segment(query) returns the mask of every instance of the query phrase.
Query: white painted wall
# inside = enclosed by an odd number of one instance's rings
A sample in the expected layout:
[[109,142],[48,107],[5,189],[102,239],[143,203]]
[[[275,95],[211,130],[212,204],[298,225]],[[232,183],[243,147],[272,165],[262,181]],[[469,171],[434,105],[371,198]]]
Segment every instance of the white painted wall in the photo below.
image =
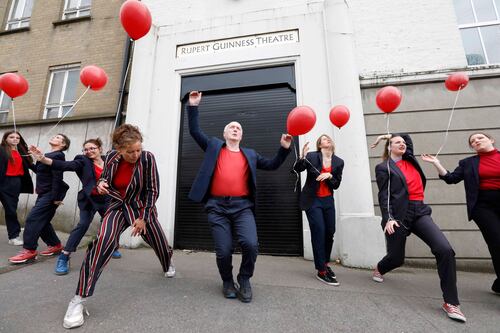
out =
[[[206,1],[202,0],[181,1],[149,0],[144,2],[152,9],[154,28],[147,36],[136,43],[128,108],[127,122],[139,125],[146,135],[145,147],[155,153],[160,171],[161,193],[158,205],[160,220],[169,240],[173,241],[175,210],[176,183],[181,103],[179,102],[181,75],[193,74],[287,63],[293,63],[296,69],[297,103],[311,106],[316,112],[318,120],[312,131],[299,139],[301,145],[307,141],[313,141],[323,133],[330,133],[337,142],[339,155],[346,161],[345,175],[341,188],[336,195],[338,218],[334,256],[341,256],[349,266],[372,266],[380,257],[371,257],[367,253],[377,254],[380,247],[378,220],[374,215],[363,117],[357,70],[355,65],[352,33],[348,11],[343,0],[318,1],[296,0],[245,1],[225,0]],[[176,45],[278,31],[299,29],[300,43],[241,50],[231,50],[223,53],[181,58],[175,58]],[[347,105],[352,111],[351,121],[341,132],[333,129],[328,117],[330,107],[339,103]],[[306,258],[312,258],[308,223],[304,214],[304,252]],[[377,232],[371,233],[372,228],[377,228]]]
[[417,1],[407,0],[347,0],[351,10],[355,32],[356,56],[360,76],[367,76],[413,72],[465,67],[467,63],[457,24],[452,0],[421,0]]

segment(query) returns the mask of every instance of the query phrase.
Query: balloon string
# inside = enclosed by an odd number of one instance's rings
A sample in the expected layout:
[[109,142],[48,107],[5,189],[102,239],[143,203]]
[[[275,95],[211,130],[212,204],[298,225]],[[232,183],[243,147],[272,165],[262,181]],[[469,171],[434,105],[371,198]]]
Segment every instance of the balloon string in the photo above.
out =
[[448,135],[452,120],[453,116],[460,92],[462,89],[462,87],[460,87],[457,92],[456,96],[450,115],[444,139],[442,144],[435,156],[437,158],[440,153],[444,147],[447,141]]
[[[390,189],[391,179],[390,160],[392,159],[391,155],[390,142],[390,137],[388,140],[389,143],[387,148],[388,150],[387,167],[388,173],[388,177],[387,198],[387,204],[388,220],[392,220],[393,218],[391,214],[390,207]],[[386,130],[388,135],[390,135],[389,127],[390,119],[389,115],[390,114],[386,113]]]
[[[123,94],[127,80],[130,66],[131,64],[132,58],[130,55],[129,57],[125,74],[121,88],[119,96],[119,99],[118,106],[115,118],[114,127],[112,128],[116,128],[118,124],[119,115],[122,103],[123,98]],[[134,40],[132,38],[131,41],[132,45],[131,49],[132,48],[134,44]],[[132,49],[131,52],[133,52]]]
[[14,99],[11,99],[11,108],[12,106],[13,119],[14,131],[17,133],[16,119],[15,114],[15,110]]
[[88,91],[90,89],[90,85],[89,85],[84,92],[76,101],[72,106],[63,116],[53,127],[49,129],[49,131],[45,134],[47,135],[51,133],[67,115],[71,113],[71,112],[78,103]]

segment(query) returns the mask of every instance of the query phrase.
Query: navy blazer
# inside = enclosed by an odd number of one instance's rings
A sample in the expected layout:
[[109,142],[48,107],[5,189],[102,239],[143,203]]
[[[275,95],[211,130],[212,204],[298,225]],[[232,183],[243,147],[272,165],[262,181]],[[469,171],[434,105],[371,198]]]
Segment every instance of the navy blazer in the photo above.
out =
[[[63,180],[63,172],[58,170],[53,170],[50,166],[37,162],[34,168],[36,175],[36,193],[40,195],[49,193],[52,197],[52,201],[62,201],[64,198],[69,187]],[[57,160],[64,161],[65,159],[65,154],[61,151],[54,151],[45,154],[45,156],[53,160],[53,161]]]
[[452,172],[448,171],[446,175],[439,177],[449,184],[456,184],[463,180],[465,189],[468,218],[470,222],[472,219],[472,212],[477,203],[479,191],[479,185],[480,181],[479,176],[479,167],[480,159],[479,155],[476,155],[460,160],[457,168]]
[[[311,164],[307,163],[305,159],[299,159],[294,166],[294,170],[297,172],[301,172],[307,169],[307,177],[306,182],[300,194],[300,209],[305,210],[311,207],[317,195],[316,194],[319,188],[320,182],[316,181],[316,179],[319,175],[317,170],[321,171],[323,164],[322,155],[321,151],[316,151],[314,152],[309,152],[306,156],[306,158]],[[332,169],[331,173],[333,178],[324,181],[332,192],[340,186],[344,164],[343,160],[335,155],[333,155],[331,163]]]
[[[211,194],[209,193],[212,177],[220,150],[225,145],[224,141],[214,137],[209,138],[206,134],[202,132],[199,126],[198,115],[198,106],[186,106],[188,115],[189,127],[190,134],[205,153],[204,159],[189,193],[188,197],[195,202],[206,202]],[[247,148],[240,148],[247,161],[251,176],[249,180],[250,192],[251,200],[255,202],[256,196],[256,169],[274,170],[280,167],[290,152],[290,149],[280,148],[276,156],[272,159],[268,159],[255,152],[255,150]]]
[[[375,169],[377,185],[379,190],[378,195],[379,204],[382,214],[382,224],[384,227],[390,215],[395,219],[401,221],[405,218],[409,202],[409,194],[405,176],[393,160],[390,157],[388,158],[390,170],[390,197],[389,212],[387,208],[388,186],[389,176],[387,166],[387,160],[377,165]],[[396,134],[405,140],[407,148],[405,153],[402,158],[412,164],[420,174],[424,189],[426,185],[426,178],[413,152],[413,144],[409,135],[405,134]]]
[[[32,179],[28,170],[34,165],[27,159],[31,157],[22,156],[23,167],[24,173],[21,177],[21,189],[20,193],[27,193],[32,194],[34,189]],[[3,184],[5,177],[9,160],[6,153],[4,149],[0,147],[0,186],[3,186]]]
[[154,156],[150,151],[142,151],[139,159],[135,164],[131,180],[127,188],[126,193],[123,199],[120,193],[113,185],[113,179],[115,175],[122,157],[117,151],[113,150],[106,154],[105,162],[103,171],[100,181],[105,179],[109,186],[109,205],[106,214],[113,210],[121,210],[126,220],[131,224],[138,218],[142,218],[147,224],[153,220],[157,221],[157,215],[156,202],[159,196],[160,187],[157,166]]
[[68,171],[75,171],[82,184],[82,189],[78,193],[78,205],[80,209],[85,209],[89,207],[89,203],[90,204],[94,203],[91,197],[91,191],[95,188],[96,184],[96,177],[95,172],[94,165],[93,161],[89,158],[83,155],[76,155],[73,161],[69,161],[53,160],[52,166],[53,170]]

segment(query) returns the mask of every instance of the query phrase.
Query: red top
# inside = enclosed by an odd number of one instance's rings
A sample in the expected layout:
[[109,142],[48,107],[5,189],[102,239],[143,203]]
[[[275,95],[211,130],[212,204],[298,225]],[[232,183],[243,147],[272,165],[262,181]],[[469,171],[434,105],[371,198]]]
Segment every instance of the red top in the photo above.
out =
[[480,158],[479,167],[479,176],[480,182],[479,186],[480,190],[500,190],[500,154],[497,149],[491,151],[486,153],[479,153]]
[[12,159],[9,159],[8,162],[6,171],[5,175],[8,176],[23,176],[24,174],[23,163],[22,158],[18,151],[16,150],[11,150],[11,153]]
[[[318,197],[324,197],[331,196],[333,193],[326,183],[325,181],[321,181],[319,185],[319,187],[316,194],[317,194]],[[332,169],[332,167],[324,168],[326,167],[322,166],[321,173],[331,173]]]
[[[103,169],[103,168],[95,164],[93,164],[95,176],[96,182],[100,179]],[[95,186],[91,193],[92,196],[96,196],[101,195],[97,192],[97,188],[96,190]]]
[[249,175],[249,167],[246,158],[241,151],[237,152],[230,151],[227,147],[223,147],[221,150],[217,159],[217,163],[214,172],[210,192],[214,196],[245,196],[249,195],[248,181]]
[[405,176],[409,194],[409,200],[422,201],[424,200],[424,192],[423,183],[420,175],[416,168],[409,162],[405,160],[401,160],[395,163]]
[[125,198],[127,188],[131,181],[135,165],[135,163],[126,162],[123,158],[119,163],[117,170],[112,182],[114,188],[120,192],[122,198]]

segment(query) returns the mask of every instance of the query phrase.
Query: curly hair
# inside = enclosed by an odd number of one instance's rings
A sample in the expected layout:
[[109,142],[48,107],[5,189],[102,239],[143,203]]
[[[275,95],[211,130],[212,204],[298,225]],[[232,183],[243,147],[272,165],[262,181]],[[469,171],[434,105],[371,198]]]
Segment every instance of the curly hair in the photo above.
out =
[[128,145],[133,144],[137,142],[143,142],[143,137],[138,127],[133,125],[127,124],[123,124],[114,130],[112,134],[112,143],[114,148],[117,149],[122,148]]

